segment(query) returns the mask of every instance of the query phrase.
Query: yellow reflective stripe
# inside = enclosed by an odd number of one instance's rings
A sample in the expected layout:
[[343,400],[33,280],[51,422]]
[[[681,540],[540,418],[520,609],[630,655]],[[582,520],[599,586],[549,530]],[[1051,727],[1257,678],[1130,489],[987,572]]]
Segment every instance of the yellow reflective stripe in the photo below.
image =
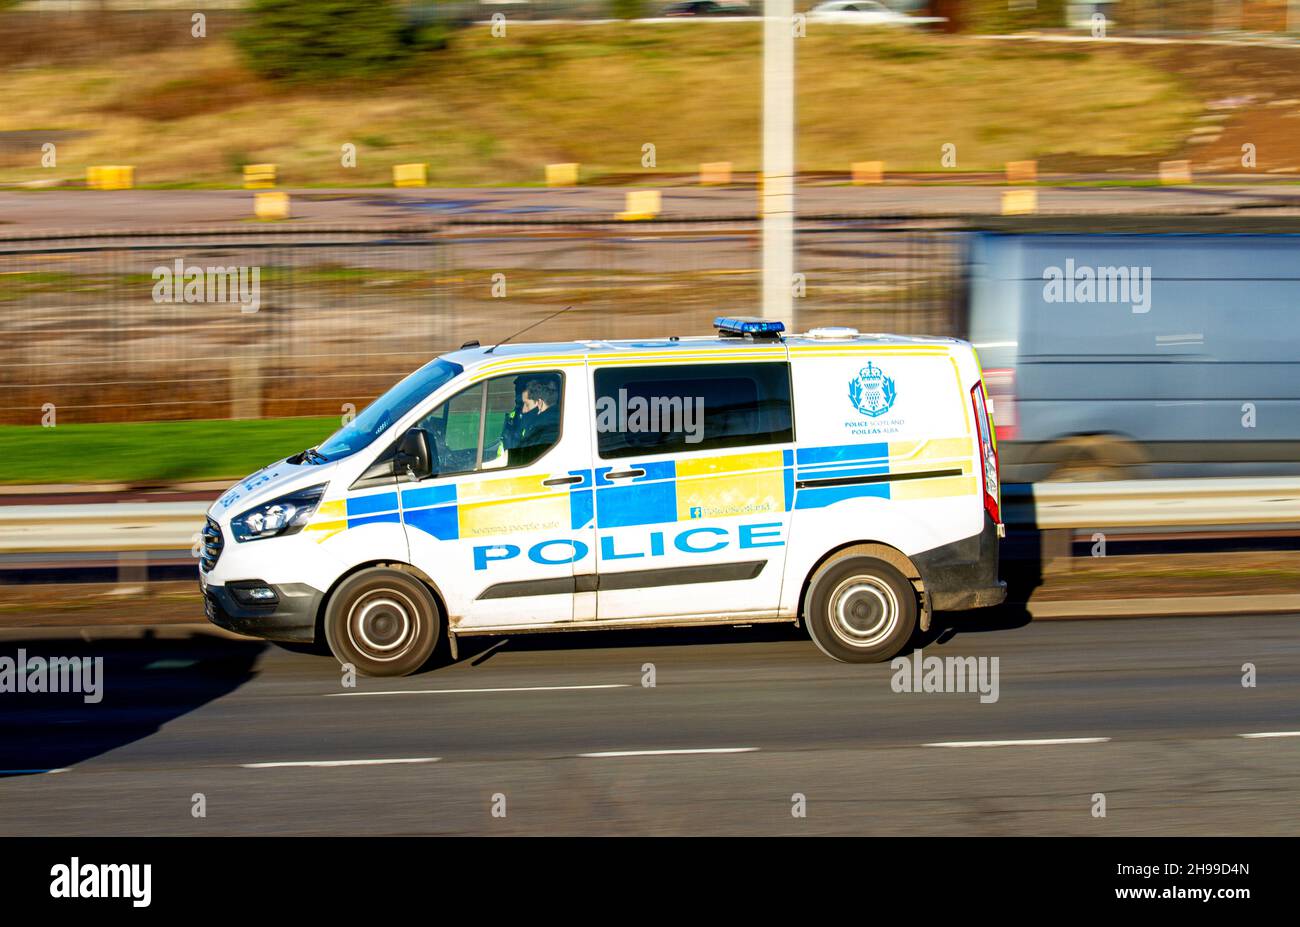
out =
[[892,354],[912,356],[943,356],[950,355],[950,348],[942,346],[916,345],[918,346],[902,345],[862,346],[846,347],[842,345],[834,346],[799,346],[790,346],[789,352],[793,356],[808,355],[850,357],[866,353],[878,355],[883,354],[887,355]]
[[[713,518],[784,512],[784,482],[782,469],[769,469],[743,474],[709,475],[679,478],[676,487],[678,520],[687,521],[695,518]],[[699,509],[696,515],[692,509]]]
[[702,362],[717,363],[733,363],[769,360],[778,362],[787,360],[785,351],[755,353],[735,351],[719,351],[706,354],[694,354],[676,353],[636,356],[614,355],[599,355],[590,357],[591,366],[595,368],[621,366],[659,366],[679,364],[690,364]]
[[938,478],[895,481],[890,484],[890,498],[896,500],[909,500],[977,494],[978,488],[973,474],[965,473],[960,476],[942,477]]
[[781,468],[783,464],[783,451],[778,450],[725,455],[713,457],[682,459],[676,462],[676,472],[679,479],[717,474],[732,473],[773,468]]
[[314,522],[303,527],[304,534],[319,543],[347,529],[347,523],[345,519],[340,521]]
[[966,437],[889,442],[890,464],[912,462],[924,462],[928,464],[941,460],[954,460],[969,461],[974,452],[971,436]]
[[530,532],[568,530],[570,523],[570,501],[567,493],[528,499],[506,498],[458,506],[459,533],[462,539],[495,535],[521,534]]
[[469,383],[476,383],[493,376],[530,371],[544,372],[549,370],[573,368],[585,366],[582,357],[568,356],[563,362],[543,357],[522,359],[517,361],[502,362],[472,369],[469,379]]
[[950,357],[959,393],[962,399],[962,406],[964,414],[964,418],[967,434],[971,434],[972,416],[971,406],[972,400],[970,394],[964,387],[955,357]]
[[561,492],[543,485],[543,481],[550,478],[552,474],[533,474],[524,476],[487,478],[459,483],[457,487],[457,502],[462,504],[487,501],[508,497],[515,499],[523,499],[536,496],[567,495],[567,486],[560,488],[566,492]]
[[891,462],[890,475],[897,475],[913,473],[930,472],[938,470],[959,470],[964,474],[972,473],[972,465],[969,458],[947,460],[930,460],[899,462]]

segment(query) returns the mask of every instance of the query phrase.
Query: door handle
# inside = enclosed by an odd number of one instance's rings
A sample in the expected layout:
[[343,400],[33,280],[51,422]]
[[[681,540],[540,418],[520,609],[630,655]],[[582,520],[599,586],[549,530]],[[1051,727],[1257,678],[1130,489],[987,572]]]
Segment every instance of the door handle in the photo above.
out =
[[643,469],[631,469],[629,470],[612,472],[605,474],[605,478],[610,480],[634,478],[644,476],[647,472]]
[[555,486],[573,484],[582,482],[583,477],[579,476],[566,476],[547,479],[543,481],[542,485],[547,486]]

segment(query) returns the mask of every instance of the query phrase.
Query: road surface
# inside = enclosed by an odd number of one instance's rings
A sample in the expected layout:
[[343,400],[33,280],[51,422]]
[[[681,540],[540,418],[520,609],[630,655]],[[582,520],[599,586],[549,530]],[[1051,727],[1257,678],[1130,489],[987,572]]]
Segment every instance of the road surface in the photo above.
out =
[[[388,188],[291,190],[293,219],[276,225],[278,230],[303,225],[363,225],[437,222],[449,219],[481,221],[599,219],[607,222],[624,209],[627,189],[659,188],[662,192],[662,214],[666,219],[754,215],[759,203],[752,184],[724,188],[681,185],[682,181],[651,178],[633,187],[599,186],[564,188]],[[161,229],[207,230],[245,225],[252,215],[252,192],[240,190],[139,190],[113,191],[0,189],[0,232],[4,237],[90,231],[142,232]],[[1079,214],[1136,213],[1166,210],[1215,211],[1270,204],[1291,213],[1300,207],[1300,189],[1287,184],[1259,183],[1196,187],[1042,187],[1038,193],[1038,207],[1042,213]],[[853,186],[800,183],[796,201],[800,216],[875,214],[908,215],[999,214],[1002,186],[955,186],[934,184]]]
[[[459,663],[398,680],[362,679],[347,689],[333,659],[199,630],[2,633],[0,654],[104,656],[104,698],[96,705],[74,696],[0,694],[0,765],[9,770],[50,769],[0,778],[0,835],[275,834],[1160,834],[1300,834],[1300,735],[1300,726],[1300,615],[962,625],[925,646],[925,656],[998,657],[998,701],[983,704],[977,693],[897,693],[891,667],[833,664],[795,631],[775,628],[532,637],[466,643]],[[1241,685],[1246,663],[1255,665],[1256,687]],[[793,815],[802,794],[806,817]],[[655,687],[642,683],[653,665]]]

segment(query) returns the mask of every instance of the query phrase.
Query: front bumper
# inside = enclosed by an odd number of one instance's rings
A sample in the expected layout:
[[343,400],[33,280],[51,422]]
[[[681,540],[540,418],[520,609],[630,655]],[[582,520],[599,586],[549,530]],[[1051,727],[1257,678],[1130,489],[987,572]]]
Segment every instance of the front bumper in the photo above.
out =
[[986,512],[983,529],[980,533],[961,540],[912,555],[912,560],[920,572],[932,611],[956,611],[993,606],[1003,602],[1007,594],[1006,583],[998,578],[999,546],[997,526]]
[[[276,585],[253,580],[234,584],[218,585],[208,584],[201,575],[200,584],[204,597],[205,614],[210,622],[229,631],[270,640],[300,642],[315,642],[317,618],[324,593],[306,584],[288,584]],[[276,592],[277,601],[269,605],[255,605],[240,601],[235,594],[235,587],[255,584],[268,586]]]

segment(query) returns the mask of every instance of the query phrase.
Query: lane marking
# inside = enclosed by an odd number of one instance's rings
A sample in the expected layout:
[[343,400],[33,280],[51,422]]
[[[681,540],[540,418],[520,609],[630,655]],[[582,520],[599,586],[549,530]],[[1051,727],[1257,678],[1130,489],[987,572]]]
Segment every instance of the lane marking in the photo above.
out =
[[652,756],[681,755],[710,754],[730,754],[755,752],[760,749],[756,747],[731,747],[727,748],[670,749],[656,750],[594,752],[577,754],[581,757],[594,758],[606,758]]
[[1065,738],[1043,739],[942,742],[928,743],[921,745],[927,747],[941,747],[954,748],[979,747],[1034,746],[1105,743],[1111,741],[1111,737],[1090,737],[1086,738]]
[[0,775],[17,775],[40,774],[55,774],[67,772],[70,768],[47,768],[25,769],[0,769]]
[[259,769],[293,767],[331,767],[366,766],[396,764],[415,764],[430,763],[439,761],[440,757],[423,757],[419,758],[360,759],[350,760],[290,761],[239,764],[242,768],[251,769]]
[[547,686],[522,687],[409,690],[364,691],[352,692],[328,693],[324,697],[442,694],[498,693],[513,692],[572,691],[625,688],[631,684],[602,684],[594,685]]
[[1300,737],[1300,731],[1283,731],[1279,732],[1268,732],[1246,733],[1238,734],[1239,738],[1254,739],[1273,738],[1296,737]]

